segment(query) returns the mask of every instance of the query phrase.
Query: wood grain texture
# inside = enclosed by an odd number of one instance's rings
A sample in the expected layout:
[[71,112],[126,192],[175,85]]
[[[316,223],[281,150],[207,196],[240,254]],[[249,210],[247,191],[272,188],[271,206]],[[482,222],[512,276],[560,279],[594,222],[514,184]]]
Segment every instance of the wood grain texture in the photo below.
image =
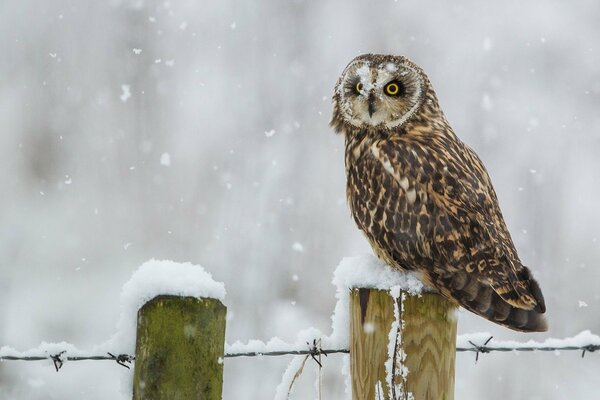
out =
[[222,395],[224,343],[226,308],[218,299],[200,299],[192,297],[159,296],[146,303],[138,312],[138,321],[133,396],[133,400],[185,399],[220,400]]
[[[418,296],[402,293],[396,304],[402,321],[397,337],[395,363],[393,370],[394,384],[391,391],[384,363],[389,359],[388,346],[390,331],[395,320],[394,313],[394,299],[388,292],[374,289],[352,289],[350,299],[350,350],[353,400],[392,400],[403,399],[426,400],[452,400],[454,396],[454,373],[456,338],[456,328],[455,305],[437,294],[429,293]],[[408,374],[402,374],[406,367]]]
[[457,324],[456,315],[456,306],[446,299],[436,293],[425,293],[421,297],[413,296],[407,296],[404,301],[402,317],[405,322],[402,334],[402,347],[407,355],[404,365],[408,368],[407,385],[408,390],[413,393],[415,399],[450,400],[454,399],[454,384]]

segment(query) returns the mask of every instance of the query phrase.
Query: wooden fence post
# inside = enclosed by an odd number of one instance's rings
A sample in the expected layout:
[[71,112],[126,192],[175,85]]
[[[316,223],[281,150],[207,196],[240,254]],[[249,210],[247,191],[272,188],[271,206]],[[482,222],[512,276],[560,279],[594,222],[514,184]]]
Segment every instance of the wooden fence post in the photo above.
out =
[[[360,288],[351,290],[350,301],[350,345],[352,396],[353,400],[395,400],[400,399],[429,400],[454,400],[454,374],[456,343],[456,325],[455,306],[437,294],[431,293],[424,293],[419,296],[402,292],[395,305],[395,300],[388,291]],[[388,348],[390,337],[396,338],[394,358],[388,365],[393,371],[393,385],[390,387],[389,376],[385,366],[389,359]],[[389,335],[395,320],[395,312],[399,312],[400,324],[397,335]]]
[[187,399],[222,400],[223,363],[226,307],[217,299],[160,295],[149,301],[138,312],[138,320],[133,395],[133,400]]

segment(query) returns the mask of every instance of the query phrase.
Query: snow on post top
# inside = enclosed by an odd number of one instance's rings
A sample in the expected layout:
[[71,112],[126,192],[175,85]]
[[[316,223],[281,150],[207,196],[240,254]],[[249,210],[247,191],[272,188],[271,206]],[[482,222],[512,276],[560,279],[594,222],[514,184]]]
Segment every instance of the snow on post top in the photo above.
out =
[[214,281],[211,274],[205,271],[201,266],[188,263],[179,263],[171,261],[151,259],[138,268],[127,283],[123,287],[121,295],[121,304],[135,307],[135,312],[148,301],[159,295],[172,295],[210,298],[214,298],[223,301],[226,293],[224,283]]
[[356,288],[370,288],[382,290],[390,290],[391,295],[398,296],[402,290],[416,296],[428,289],[412,274],[394,269],[387,265],[371,254],[359,256],[344,258],[335,270],[332,282],[337,287],[336,294],[337,301],[332,319],[332,334],[323,340],[323,345],[332,348],[349,348],[349,342],[349,289]]
[[214,281],[210,273],[206,272],[201,266],[188,263],[179,263],[171,261],[151,259],[138,268],[127,283],[123,286],[121,294],[121,314],[119,319],[117,333],[106,343],[99,347],[100,350],[105,347],[128,354],[133,351],[135,347],[137,312],[143,305],[155,297],[161,295],[189,296],[199,298],[213,298],[223,301],[226,294],[224,283]]
[[424,285],[412,274],[394,269],[384,263],[375,256],[370,254],[344,258],[340,263],[334,273],[333,283],[339,290],[343,288],[347,289],[356,288],[370,288],[382,290],[388,290],[399,287],[400,290],[416,295],[424,291]]

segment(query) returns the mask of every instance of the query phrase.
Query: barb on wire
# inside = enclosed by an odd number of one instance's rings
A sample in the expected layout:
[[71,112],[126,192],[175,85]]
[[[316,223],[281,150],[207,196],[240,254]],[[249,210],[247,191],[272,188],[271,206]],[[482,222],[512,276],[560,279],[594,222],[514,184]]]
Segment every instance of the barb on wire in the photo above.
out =
[[493,336],[490,336],[484,343],[482,346],[477,345],[470,340],[468,341],[476,350],[476,357],[475,362],[477,362],[479,357],[480,352],[481,353],[485,354],[490,352],[490,350],[486,348],[486,346],[493,338]]
[[586,352],[594,352],[598,350],[600,350],[600,345],[595,345],[591,344],[589,345],[583,346],[581,357],[584,358]]
[[62,351],[55,355],[50,355],[49,357],[53,362],[53,363],[57,373],[58,372],[64,363],[64,362],[61,357],[66,351],[62,350],[64,351]]
[[116,356],[109,352],[107,354],[113,358],[117,363],[118,364],[128,369],[130,369],[129,365],[126,364],[131,364],[135,359],[135,357],[130,355],[124,354],[120,354]]
[[94,361],[103,360],[107,360],[116,361],[117,364],[129,369],[130,369],[129,365],[135,360],[135,356],[124,354],[115,355],[109,352],[105,355],[74,356],[63,356],[67,352],[64,350],[56,354],[33,356],[0,356],[0,361],[34,361],[51,360],[57,372],[60,370],[66,361],[83,361],[90,360]]
[[327,356],[327,352],[322,350],[321,345],[321,339],[313,339],[313,343],[311,346],[310,342],[307,342],[307,345],[309,345],[309,353],[308,353],[312,358],[318,365],[321,369],[322,368],[322,364],[320,360],[320,356],[322,355]]
[[311,345],[310,341],[306,343],[309,348],[305,352],[305,356],[297,370],[291,380],[290,384],[288,388],[288,399],[291,394],[294,385],[296,381],[300,376],[303,372],[305,364],[309,358],[312,358],[318,366],[318,386],[319,400],[321,397],[321,372],[322,368],[321,355],[327,356],[326,352],[321,349],[321,339],[314,338]]

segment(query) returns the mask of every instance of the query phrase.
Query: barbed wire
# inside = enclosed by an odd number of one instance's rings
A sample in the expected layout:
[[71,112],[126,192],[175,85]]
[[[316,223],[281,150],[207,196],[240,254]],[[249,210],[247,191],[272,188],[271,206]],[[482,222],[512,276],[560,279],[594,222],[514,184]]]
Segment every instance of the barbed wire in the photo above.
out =
[[[544,345],[536,346],[527,346],[521,345],[507,346],[490,344],[494,336],[490,336],[481,346],[468,339],[470,346],[464,347],[460,346],[456,348],[456,352],[475,352],[476,356],[475,361],[478,361],[480,354],[486,354],[494,352],[510,352],[515,351],[519,352],[550,351],[581,351],[581,357],[583,358],[587,352],[594,352],[600,350],[600,344],[589,343],[580,345],[548,346]],[[73,356],[65,355],[66,350],[55,354],[45,354],[25,356],[0,356],[0,361],[36,361],[51,360],[58,372],[66,361],[101,361],[103,360],[114,361],[119,365],[129,369],[129,365],[135,361],[135,356],[127,354],[121,354],[115,355],[109,352],[104,355],[87,355]],[[261,351],[235,352],[225,352],[224,358],[275,356],[294,355],[303,355],[312,357],[319,364],[318,357],[336,353],[349,354],[350,349],[322,349],[317,340],[314,340],[312,344],[308,342],[306,350],[282,350],[259,352]]]
[[348,354],[351,352],[347,349],[319,349],[321,348],[314,349],[312,347],[306,350],[291,350],[287,351],[283,350],[279,351],[263,352],[248,352],[226,353],[224,355],[225,358],[247,357],[266,356],[298,355],[315,355],[313,356],[321,355],[325,355],[339,353],[343,353]]
[[[583,358],[587,352],[594,352],[600,350],[600,344],[586,344],[578,346],[569,345],[561,346],[500,346],[488,345],[493,338],[491,335],[481,346],[469,340],[470,347],[457,347],[455,352],[476,352],[476,362],[481,354],[485,354],[493,352],[499,352],[522,351],[526,352],[541,351],[582,351],[581,357]],[[298,355],[311,355],[341,353],[349,354],[351,352],[347,349],[320,349],[310,348],[306,350],[283,351],[261,352],[248,352],[226,353],[224,357],[242,357],[265,356]]]
[[50,360],[52,361],[57,372],[58,372],[66,361],[79,361],[94,360],[92,361],[105,360],[116,361],[116,363],[128,369],[130,369],[129,365],[135,360],[135,356],[124,354],[115,355],[109,352],[105,355],[68,356],[63,355],[67,352],[64,350],[56,354],[52,354],[28,356],[0,356],[0,361],[37,361]]
[[478,345],[469,340],[468,342],[473,347],[457,347],[456,352],[465,352],[470,351],[476,353],[476,360],[477,362],[480,354],[486,354],[492,352],[499,352],[522,351],[526,352],[539,351],[582,351],[581,356],[583,358],[587,352],[594,352],[600,349],[600,344],[588,344],[577,346],[572,345],[558,346],[494,346],[492,345],[488,346],[488,343],[494,338],[491,335],[484,343],[483,345]]

